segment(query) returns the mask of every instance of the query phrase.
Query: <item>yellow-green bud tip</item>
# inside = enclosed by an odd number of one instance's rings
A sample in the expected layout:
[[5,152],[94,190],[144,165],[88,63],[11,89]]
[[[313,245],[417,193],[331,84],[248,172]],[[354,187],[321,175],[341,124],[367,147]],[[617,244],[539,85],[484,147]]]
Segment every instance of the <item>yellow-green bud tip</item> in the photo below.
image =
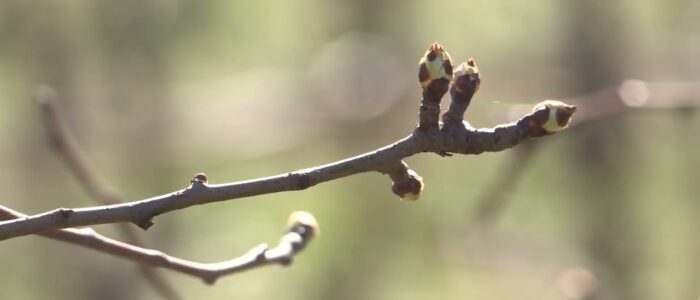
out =
[[291,213],[288,219],[287,228],[291,229],[298,225],[309,227],[312,231],[310,237],[316,237],[320,235],[320,229],[317,221],[315,217],[311,213],[304,211],[296,211]]
[[472,93],[472,94],[478,90],[480,83],[480,74],[477,66],[474,59],[470,58],[467,62],[463,62],[455,69],[454,73],[453,86],[461,93]]
[[420,176],[414,171],[409,169],[408,171],[409,179],[399,184],[394,184],[392,188],[395,194],[399,196],[401,200],[414,201],[419,199],[420,195],[424,188],[424,183],[421,176]]
[[449,55],[439,43],[433,43],[419,62],[419,82],[422,88],[425,89],[435,80],[442,78],[446,79],[448,81],[452,81],[453,76],[453,68],[451,59]]
[[568,128],[572,117],[576,111],[576,107],[564,103],[560,101],[552,100],[546,100],[536,104],[533,108],[533,113],[535,113],[535,118],[534,123],[540,126],[545,131],[548,133],[555,133],[564,129]]

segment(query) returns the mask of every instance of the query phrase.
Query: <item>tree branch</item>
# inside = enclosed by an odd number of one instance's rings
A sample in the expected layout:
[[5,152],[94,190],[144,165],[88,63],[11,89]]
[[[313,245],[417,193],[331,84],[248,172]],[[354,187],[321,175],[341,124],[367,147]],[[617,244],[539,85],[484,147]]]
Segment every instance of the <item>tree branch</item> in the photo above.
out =
[[[192,206],[264,194],[286,191],[302,190],[321,183],[356,174],[373,171],[385,173],[388,168],[405,158],[421,152],[476,154],[500,151],[513,147],[522,141],[531,138],[553,134],[567,127],[576,108],[556,101],[545,101],[535,106],[531,113],[527,114],[514,123],[501,125],[491,129],[475,129],[465,122],[451,122],[449,127],[439,123],[437,128],[430,126],[416,128],[411,135],[390,145],[358,156],[322,166],[274,176],[246,181],[215,185],[210,185],[204,180],[193,179],[190,186],[182,190],[144,200],[121,204],[76,209],[62,208],[36,215],[0,222],[0,240],[55,229],[121,222],[133,222],[145,230],[153,224],[152,218],[163,213]],[[442,62],[443,72],[429,72],[427,79],[419,74],[419,80],[424,89],[430,90],[435,85],[444,85],[446,74],[452,75],[451,67]],[[425,115],[419,112],[420,124],[432,124],[433,114]],[[470,78],[456,78],[451,82],[471,81],[475,76],[474,72],[466,72],[462,75]],[[432,45],[426,55],[428,62],[430,59]]]
[[[313,238],[318,235],[318,226],[315,219],[311,214],[304,212],[294,212],[290,217],[287,231],[282,237],[277,246],[270,248],[265,244],[261,244],[255,247],[242,256],[226,261],[215,263],[199,263],[171,256],[156,250],[148,249],[115,240],[101,235],[90,228],[75,229],[73,228],[42,232],[39,235],[52,239],[79,245],[100,252],[133,261],[142,265],[164,268],[200,278],[208,284],[212,284],[221,277],[263,266],[277,264],[285,266],[291,264],[294,256],[300,251],[304,249]],[[27,216],[21,213],[0,205],[0,219],[22,218]]]

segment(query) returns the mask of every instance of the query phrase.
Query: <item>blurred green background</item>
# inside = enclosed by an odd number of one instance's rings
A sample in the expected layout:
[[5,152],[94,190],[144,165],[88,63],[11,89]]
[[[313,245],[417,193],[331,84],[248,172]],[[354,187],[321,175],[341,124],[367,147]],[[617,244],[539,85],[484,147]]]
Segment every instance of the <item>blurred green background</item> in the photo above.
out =
[[[431,42],[440,41],[456,63],[475,56],[482,73],[482,86],[465,117],[477,127],[490,127],[507,120],[489,112],[508,110],[511,105],[588,94],[632,78],[655,82],[695,82],[700,80],[700,1],[368,1],[164,1],[42,1],[0,0],[0,202],[30,215],[55,208],[94,205],[49,147],[33,94],[37,86],[48,83],[60,95],[63,113],[99,172],[125,199],[137,200],[186,187],[195,172],[206,172],[213,183],[250,179],[320,165],[383,146],[407,135],[416,123],[420,91],[417,82],[417,61]],[[475,221],[475,210],[486,192],[523,150],[444,159],[429,153],[406,159],[428,185],[418,203],[401,202],[391,192],[388,177],[370,173],[326,183],[304,191],[268,195],[190,208],[156,217],[156,226],[140,234],[151,247],[179,257],[205,262],[229,260],[261,242],[276,243],[289,212],[302,209],[317,215],[323,234],[287,268],[268,267],[221,279],[214,287],[175,272],[163,271],[185,299],[697,299],[700,292],[700,186],[696,172],[700,169],[700,118],[693,111],[668,109],[628,113],[579,125],[562,134],[534,141],[534,157],[520,171],[513,189],[504,191],[508,200],[485,231]],[[72,245],[35,237],[24,237],[0,242],[0,299],[160,299],[142,279],[133,263]],[[112,225],[96,226],[98,231],[117,238]],[[697,93],[685,96],[698,101]]]

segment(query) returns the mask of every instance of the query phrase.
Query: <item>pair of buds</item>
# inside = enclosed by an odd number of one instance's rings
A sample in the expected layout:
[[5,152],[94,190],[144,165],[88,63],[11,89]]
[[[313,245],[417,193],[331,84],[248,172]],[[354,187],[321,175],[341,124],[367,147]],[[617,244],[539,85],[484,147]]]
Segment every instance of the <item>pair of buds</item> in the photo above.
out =
[[[480,73],[473,58],[468,59],[453,70],[451,57],[439,43],[433,43],[419,62],[419,70],[418,74],[420,86],[434,97],[437,103],[446,91],[447,83],[451,83],[454,88],[454,93],[460,94],[456,97],[465,96],[469,99],[479,89],[480,81]],[[533,107],[531,122],[529,123],[531,136],[536,137],[552,134],[567,128],[575,111],[576,107],[554,100],[544,100]]]
[[468,59],[467,61],[460,64],[457,68],[453,70],[452,60],[449,54],[445,51],[441,45],[437,43],[433,43],[426,52],[419,62],[419,84],[425,90],[429,89],[435,81],[444,80],[452,83],[457,90],[462,93],[475,93],[479,86],[480,78],[478,68],[473,58]]
[[[463,116],[470,103],[472,97],[478,90],[481,82],[479,70],[473,58],[468,59],[453,70],[451,57],[439,43],[433,43],[419,62],[418,81],[423,90],[423,96],[419,113],[419,128],[424,132],[430,130],[439,129],[440,100],[449,89],[453,100],[448,110],[441,116],[444,123],[459,124],[463,126]],[[554,100],[545,100],[535,105],[531,114],[524,117],[514,125],[519,129],[518,139],[543,136],[556,133],[568,127],[576,107]],[[414,171],[408,168],[406,164],[402,162],[397,164],[388,173],[392,180],[392,191],[402,199],[414,201],[418,199],[424,187],[424,183],[421,177]],[[444,126],[448,130],[455,126]],[[465,134],[473,134],[468,130]]]

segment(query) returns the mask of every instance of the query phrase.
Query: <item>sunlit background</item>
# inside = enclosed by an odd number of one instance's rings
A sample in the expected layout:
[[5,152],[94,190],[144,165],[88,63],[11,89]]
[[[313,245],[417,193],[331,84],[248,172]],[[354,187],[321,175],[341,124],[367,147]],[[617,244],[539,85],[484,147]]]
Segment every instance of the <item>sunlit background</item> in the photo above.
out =
[[[457,63],[474,56],[482,73],[482,86],[465,117],[475,126],[489,127],[508,121],[506,112],[515,106],[547,99],[566,99],[616,87],[627,79],[694,85],[700,78],[700,1],[369,1],[162,1],[46,1],[0,0],[0,203],[30,215],[55,208],[96,206],[49,147],[34,94],[38,85],[49,84],[60,97],[61,110],[101,177],[126,200],[138,200],[186,187],[195,172],[206,172],[211,183],[253,179],[323,164],[381,147],[409,134],[416,122],[420,91],[417,81],[417,61],[432,42],[440,41]],[[169,271],[162,272],[185,299],[697,299],[700,292],[700,185],[697,172],[700,168],[700,118],[693,110],[666,108],[631,111],[581,123],[561,134],[501,153],[445,158],[425,153],[406,160],[427,182],[419,202],[401,202],[391,191],[388,177],[369,173],[326,183],[302,192],[288,192],[188,208],[157,217],[154,227],[140,234],[151,248],[194,261],[215,262],[237,257],[261,242],[276,243],[290,211],[308,210],[318,218],[323,232],[288,268],[267,267],[224,278],[211,287],[192,277]],[[66,243],[30,236],[0,242],[0,299],[160,299],[143,279],[134,263]],[[485,201],[497,201],[488,218],[479,217]],[[118,237],[112,225],[94,227],[110,237]],[[700,103],[699,94],[680,92],[679,98]],[[492,198],[490,190],[503,192]]]

